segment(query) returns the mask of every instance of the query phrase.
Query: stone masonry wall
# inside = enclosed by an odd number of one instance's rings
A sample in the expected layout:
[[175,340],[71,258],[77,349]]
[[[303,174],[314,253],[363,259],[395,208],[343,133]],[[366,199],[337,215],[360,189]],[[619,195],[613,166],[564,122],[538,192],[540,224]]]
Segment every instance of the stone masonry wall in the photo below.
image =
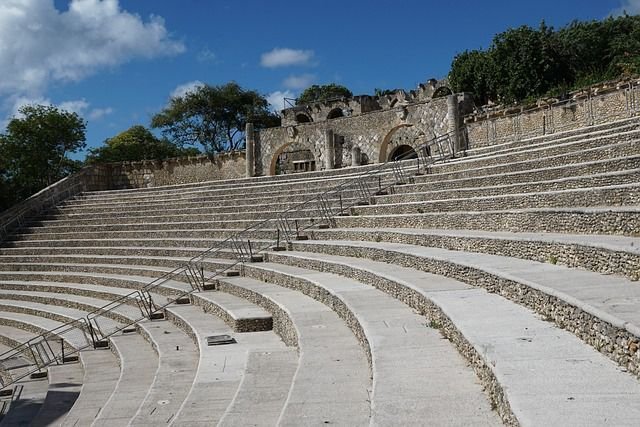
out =
[[241,178],[245,176],[245,152],[230,152],[216,155],[212,160],[206,156],[175,158],[162,161],[147,161],[115,163],[92,166],[87,172],[90,190],[103,190],[133,188],[144,188],[168,185],[191,183],[234,178]]
[[636,115],[640,112],[640,80],[623,82],[607,83],[598,88],[585,90],[575,94],[572,99],[566,101],[551,103],[540,103],[537,107],[526,110],[524,108],[510,109],[470,114],[464,118],[469,148],[479,148],[514,140],[554,133],[630,117]]

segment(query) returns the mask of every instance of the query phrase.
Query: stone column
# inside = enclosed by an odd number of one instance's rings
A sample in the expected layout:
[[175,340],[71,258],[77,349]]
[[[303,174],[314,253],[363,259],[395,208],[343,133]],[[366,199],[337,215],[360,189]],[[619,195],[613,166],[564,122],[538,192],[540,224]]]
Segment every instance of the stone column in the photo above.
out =
[[247,123],[245,128],[246,148],[246,177],[253,177],[255,174],[255,159],[254,155],[255,151],[255,139],[254,128],[252,123]]
[[354,145],[352,148],[351,153],[352,162],[351,165],[354,166],[361,166],[361,151],[359,147]]
[[459,127],[459,117],[458,102],[457,95],[453,94],[447,97],[447,107],[448,127],[448,131],[452,134],[452,138],[454,153],[457,153],[463,150],[460,134]]
[[324,159],[324,168],[328,170],[329,169],[334,169],[334,135],[332,130],[328,129],[325,132],[325,136]]

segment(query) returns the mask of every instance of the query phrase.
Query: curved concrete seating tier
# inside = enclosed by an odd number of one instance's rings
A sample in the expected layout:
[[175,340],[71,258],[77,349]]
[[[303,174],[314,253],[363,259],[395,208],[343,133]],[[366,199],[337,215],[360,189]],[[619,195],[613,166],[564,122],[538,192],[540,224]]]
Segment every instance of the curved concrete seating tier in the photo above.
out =
[[[387,190],[364,201],[353,186],[341,196],[348,215],[335,217],[333,227],[326,229],[317,204],[300,205],[337,185],[350,184],[365,171],[378,171],[378,165],[269,177],[260,177],[82,194],[29,221],[0,246],[0,343],[8,348],[138,290],[214,246],[221,249],[197,264],[206,277],[231,266],[239,277],[216,276],[204,290],[164,309],[164,320],[141,321],[135,331],[109,337],[111,350],[82,351],[79,363],[51,367],[46,399],[42,382],[22,380],[33,389],[32,399],[17,400],[4,419],[60,425],[393,425],[399,424],[470,425],[535,425],[638,424],[640,394],[640,256],[640,120],[632,119],[468,150],[457,157],[407,176]],[[263,262],[236,264],[237,249],[229,238],[257,222],[274,218],[286,208],[309,241],[292,241],[284,252],[268,251]],[[161,305],[193,289],[186,276],[176,276],[153,289],[150,296]],[[241,235],[257,248],[273,244],[277,234],[275,221]],[[141,317],[140,308],[124,304],[99,320],[119,327]],[[382,185],[397,180],[389,166],[380,176],[366,178],[371,195]],[[62,405],[53,406],[64,376],[70,377],[69,397]],[[228,334],[236,343],[210,347],[209,337]],[[70,348],[81,345],[69,337],[65,345]],[[415,168],[415,160],[403,164]]]
[[[296,275],[318,283],[324,275],[329,283],[336,283],[331,274],[317,271],[330,271],[349,277],[355,277],[404,301],[423,313],[432,313],[431,324],[439,329],[448,328],[444,333],[455,342],[456,338],[465,341],[456,343],[471,363],[478,363],[475,357],[481,357],[481,367],[492,372],[494,384],[488,381],[487,388],[499,386],[501,390],[493,390],[508,407],[501,409],[506,420],[509,408],[512,413],[511,417],[523,424],[542,425],[564,425],[567,419],[576,424],[629,424],[640,412],[640,408],[635,403],[640,395],[640,382],[622,371],[603,355],[585,345],[571,333],[554,327],[526,309],[499,296],[460,282],[407,267],[359,258],[311,252],[284,252],[269,255],[275,270],[291,276]],[[420,361],[419,357],[413,356],[411,361]],[[372,303],[372,310],[381,310]],[[417,362],[406,369],[415,369]],[[365,299],[359,298],[360,303],[366,303]],[[348,283],[343,279],[339,285]],[[620,411],[618,404],[626,410]],[[349,294],[354,288],[347,288]]]

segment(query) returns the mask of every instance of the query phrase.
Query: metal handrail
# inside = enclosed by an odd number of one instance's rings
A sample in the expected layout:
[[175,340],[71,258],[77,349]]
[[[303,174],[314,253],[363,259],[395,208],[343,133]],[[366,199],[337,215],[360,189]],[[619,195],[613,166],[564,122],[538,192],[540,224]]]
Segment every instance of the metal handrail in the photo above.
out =
[[[52,364],[63,364],[66,356],[88,348],[98,346],[111,336],[144,319],[150,319],[177,301],[203,289],[216,277],[245,262],[252,261],[253,256],[280,244],[281,237],[289,244],[294,235],[299,236],[300,232],[317,225],[314,217],[305,218],[310,222],[300,229],[296,214],[317,204],[321,205],[320,217],[327,221],[329,226],[334,225],[334,218],[362,202],[370,202],[370,198],[401,182],[407,175],[404,166],[409,166],[407,161],[413,153],[407,154],[391,162],[386,162],[357,176],[352,181],[344,181],[328,190],[308,198],[293,206],[278,213],[275,217],[259,221],[221,241],[216,245],[191,258],[184,264],[151,281],[139,289],[120,297],[89,313],[84,317],[71,321],[35,337],[12,349],[0,354],[0,388],[6,387]],[[413,166],[419,174],[421,166],[428,174],[431,164],[455,156],[450,133],[432,139],[416,148],[418,156]],[[209,273],[204,267],[206,261],[225,249],[229,244],[237,257],[222,268]],[[171,288],[173,295],[163,302],[155,301],[152,293],[173,279],[190,285],[192,289],[184,290]],[[276,239],[268,240],[263,246],[255,247],[251,244],[251,233],[267,229],[276,233]],[[74,345],[69,352],[64,350],[65,334],[79,331],[86,340],[86,345]],[[18,372],[9,372],[12,368],[5,366],[7,361],[14,358],[33,359],[33,363]],[[124,306],[136,306],[140,311],[139,315],[125,317],[117,314],[116,310]],[[47,361],[39,360],[33,354],[33,348],[47,344]],[[360,197],[350,198],[351,202],[345,206],[342,196],[347,190],[360,192]],[[107,328],[100,323],[104,318],[113,322],[114,317],[127,318]],[[51,345],[51,340],[62,341],[61,352],[56,354]],[[378,183],[376,191],[371,190],[369,183],[372,179]],[[431,154],[436,147],[440,156],[436,159]],[[290,221],[296,221],[295,230]],[[339,203],[334,210],[333,202]]]

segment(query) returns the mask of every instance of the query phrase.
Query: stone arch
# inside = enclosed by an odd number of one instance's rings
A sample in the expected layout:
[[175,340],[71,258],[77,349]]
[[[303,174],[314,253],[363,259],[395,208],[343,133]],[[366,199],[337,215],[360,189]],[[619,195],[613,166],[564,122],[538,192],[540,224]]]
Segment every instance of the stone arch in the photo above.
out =
[[[280,155],[288,148],[299,141],[291,141],[284,144],[277,149],[273,154],[271,158],[269,169],[269,175],[272,176],[276,175],[277,163]],[[309,150],[315,161],[317,162],[317,158],[315,153],[313,147],[304,147]]]
[[327,118],[328,120],[331,119],[342,117],[344,116],[344,112],[343,112],[342,108],[334,108],[328,113]]
[[313,122],[313,120],[309,114],[302,112],[298,112],[295,117],[297,123],[306,123]]
[[447,96],[453,94],[453,92],[449,87],[445,86],[441,86],[437,88],[436,88],[432,96],[432,99],[434,99]]
[[394,133],[395,133],[400,129],[413,126],[413,124],[404,123],[406,124],[401,124],[394,127],[386,134],[384,138],[380,147],[378,162],[383,163],[387,161],[387,152],[389,143],[392,139]]
[[404,144],[396,147],[392,150],[388,157],[388,161],[393,161],[399,159],[397,158],[402,158],[403,160],[414,159],[418,157],[418,156],[415,150],[411,145]]

